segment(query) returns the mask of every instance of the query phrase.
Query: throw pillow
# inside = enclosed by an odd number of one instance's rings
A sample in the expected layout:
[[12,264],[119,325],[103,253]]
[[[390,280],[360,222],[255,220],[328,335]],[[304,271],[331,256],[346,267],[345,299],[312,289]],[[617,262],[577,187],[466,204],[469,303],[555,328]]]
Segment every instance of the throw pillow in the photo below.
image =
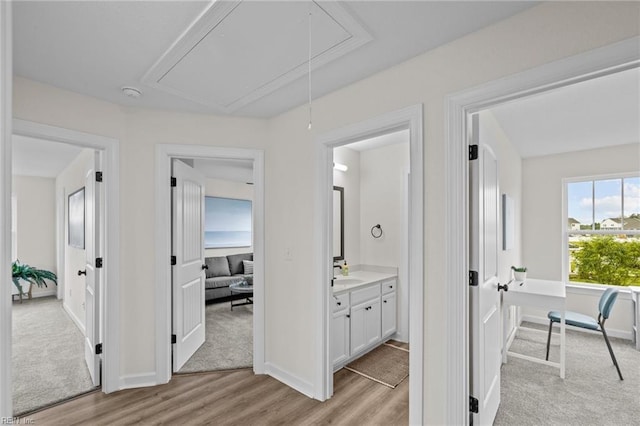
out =
[[208,278],[212,277],[227,276],[231,275],[228,262],[226,256],[222,256],[220,257],[213,257],[205,258],[205,264],[209,267],[206,271],[206,277]]
[[243,260],[244,274],[246,275],[253,274],[253,261],[247,260]]

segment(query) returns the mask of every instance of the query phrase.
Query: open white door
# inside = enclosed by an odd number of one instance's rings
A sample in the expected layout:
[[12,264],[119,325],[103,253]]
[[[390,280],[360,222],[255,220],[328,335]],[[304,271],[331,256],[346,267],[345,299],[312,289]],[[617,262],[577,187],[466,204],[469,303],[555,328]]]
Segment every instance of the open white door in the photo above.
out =
[[500,401],[501,332],[500,298],[498,278],[498,249],[499,202],[498,163],[493,151],[479,140],[479,118],[477,114],[471,117],[472,125],[471,145],[477,145],[477,160],[470,160],[470,184],[469,188],[470,198],[470,270],[473,275],[477,272],[477,286],[470,286],[470,357],[471,381],[470,385],[471,395],[478,400],[477,413],[472,413],[473,425],[489,425],[493,424]]
[[172,192],[172,241],[175,264],[172,268],[173,314],[173,333],[175,337],[173,348],[173,371],[177,372],[205,341],[205,336],[204,261],[204,198],[205,188],[204,177],[195,170],[178,160],[173,160],[173,175],[176,184]]
[[100,198],[100,185],[97,181],[95,172],[99,170],[99,155],[97,152],[94,160],[88,168],[85,178],[85,251],[86,261],[85,270],[86,274],[85,293],[85,358],[94,386],[100,386],[100,333],[98,316],[100,305],[100,292],[102,259],[99,248],[101,243],[100,232]]

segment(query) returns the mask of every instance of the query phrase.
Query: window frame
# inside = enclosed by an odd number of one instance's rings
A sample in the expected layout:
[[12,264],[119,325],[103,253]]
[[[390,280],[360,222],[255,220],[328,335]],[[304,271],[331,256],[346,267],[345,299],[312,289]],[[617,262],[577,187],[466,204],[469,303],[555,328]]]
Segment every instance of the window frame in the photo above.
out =
[[[595,230],[595,183],[592,187],[592,230],[571,230],[568,224],[568,185],[572,183],[587,182],[594,182],[603,180],[640,178],[640,172],[627,172],[622,173],[595,175],[591,175],[579,177],[563,178],[562,182],[562,275],[564,280],[567,285],[593,288],[595,286],[612,286],[618,288],[621,286],[601,283],[588,283],[570,280],[570,266],[568,245],[569,243],[569,234],[588,235],[618,235],[622,233],[629,235],[636,235],[640,236],[640,230],[608,229]],[[624,218],[624,182],[622,182],[621,193],[621,213]],[[621,226],[625,226],[622,222]]]

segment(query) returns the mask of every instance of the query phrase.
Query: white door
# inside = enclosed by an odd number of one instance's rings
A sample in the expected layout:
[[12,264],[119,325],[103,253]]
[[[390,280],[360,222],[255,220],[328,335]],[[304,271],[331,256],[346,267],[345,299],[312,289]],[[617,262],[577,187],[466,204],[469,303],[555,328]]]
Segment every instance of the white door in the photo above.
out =
[[479,139],[479,122],[477,114],[472,117],[472,145],[478,145],[478,159],[470,161],[470,270],[478,273],[478,286],[470,286],[470,324],[471,334],[470,343],[471,393],[478,401],[478,413],[473,415],[473,424],[492,425],[500,402],[501,331],[500,296],[498,289],[498,245],[499,203],[498,170],[497,160],[492,150]]
[[173,253],[176,261],[173,267],[172,281],[173,297],[173,332],[175,336],[175,343],[173,347],[173,371],[177,372],[205,341],[205,308],[204,287],[205,275],[203,270],[204,260],[204,178],[196,170],[177,160],[173,160],[173,177],[177,180],[172,192],[172,239]]
[[102,261],[100,252],[101,242],[100,224],[101,196],[101,183],[96,182],[96,171],[99,171],[99,155],[96,151],[95,158],[88,168],[85,178],[85,251],[86,261],[85,270],[86,274],[85,291],[85,358],[94,386],[100,386],[100,356],[96,346],[100,341],[100,332],[98,316],[100,306],[101,266],[97,263]]

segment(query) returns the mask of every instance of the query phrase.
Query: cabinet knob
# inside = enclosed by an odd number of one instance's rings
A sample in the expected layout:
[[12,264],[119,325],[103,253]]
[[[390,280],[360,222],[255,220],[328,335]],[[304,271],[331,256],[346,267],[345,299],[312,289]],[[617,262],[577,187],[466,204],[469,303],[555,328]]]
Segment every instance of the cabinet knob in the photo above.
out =
[[337,306],[341,306],[341,302],[337,302]]
[[384,300],[383,303],[387,303],[387,300]]
[[77,273],[78,276],[85,275],[86,277],[86,270],[78,270]]
[[392,289],[393,289],[393,285],[390,285],[389,288]]
[[349,318],[350,318],[350,314],[347,314],[346,317]]

